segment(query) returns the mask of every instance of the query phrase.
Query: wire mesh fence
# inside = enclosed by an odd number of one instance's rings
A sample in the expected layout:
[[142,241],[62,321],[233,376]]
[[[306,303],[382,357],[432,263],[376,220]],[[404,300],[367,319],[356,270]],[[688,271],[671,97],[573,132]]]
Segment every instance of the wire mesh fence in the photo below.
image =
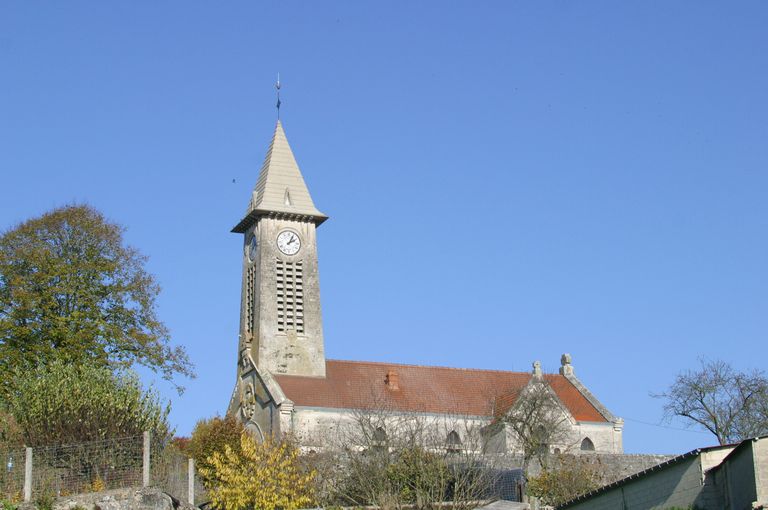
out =
[[32,493],[60,496],[142,485],[142,468],[143,436],[134,436],[78,444],[33,448],[33,464]]
[[0,498],[14,503],[21,501],[23,497],[25,462],[25,448],[16,448],[14,449],[0,450],[0,460],[3,464],[0,474]]
[[522,469],[508,469],[488,468],[486,472],[489,482],[484,491],[483,498],[489,500],[503,500],[517,502],[523,501],[523,495],[525,491],[525,477]]
[[5,463],[0,473],[0,500],[15,502],[26,500],[35,500],[42,496],[57,497],[150,485],[158,487],[179,500],[206,501],[205,491],[188,458],[176,449],[144,435],[116,438],[77,444],[0,450],[0,462]]
[[[196,476],[194,464],[190,465],[190,459],[185,455],[174,449],[158,447],[156,444],[152,449],[152,466],[151,470],[152,484],[159,487],[165,492],[185,501],[191,501],[199,504],[208,500],[207,494],[200,479]],[[190,486],[190,476],[192,482]]]

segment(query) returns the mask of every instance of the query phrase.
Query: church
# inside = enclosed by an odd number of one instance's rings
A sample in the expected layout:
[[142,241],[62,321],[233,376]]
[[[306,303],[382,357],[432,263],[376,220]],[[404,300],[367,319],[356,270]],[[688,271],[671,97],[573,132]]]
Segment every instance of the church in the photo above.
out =
[[[543,387],[549,393],[567,433],[546,446],[553,452],[623,453],[622,438],[623,420],[612,415],[576,377],[570,355],[563,354],[559,374],[543,374],[537,361],[530,372],[518,372],[325,359],[316,244],[317,228],[329,218],[316,208],[279,119],[245,214],[231,231],[243,235],[241,308],[236,383],[227,412],[238,417],[255,436],[292,434],[304,448],[321,449],[340,428],[364,412],[386,412],[387,416],[418,416],[429,420],[451,446],[461,447],[472,429],[483,430],[483,451],[513,454],[521,448],[502,416],[514,411],[531,387]],[[386,424],[376,431],[385,436]]]

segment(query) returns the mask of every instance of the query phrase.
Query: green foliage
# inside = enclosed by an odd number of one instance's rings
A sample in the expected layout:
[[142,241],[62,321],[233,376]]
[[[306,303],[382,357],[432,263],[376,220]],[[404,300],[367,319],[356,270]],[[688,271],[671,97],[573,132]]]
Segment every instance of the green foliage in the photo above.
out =
[[137,363],[161,373],[169,381],[174,374],[193,376],[192,366],[183,348],[170,346],[168,330],[156,316],[156,298],[160,289],[153,276],[145,271],[146,258],[135,249],[123,244],[123,228],[106,220],[97,210],[85,205],[73,205],[60,208],[24,222],[0,235],[0,397],[11,391],[12,373],[17,369],[29,370],[58,358],[74,363],[88,362],[104,365],[127,367]]
[[170,434],[167,418],[170,409],[170,405],[162,406],[155,391],[144,391],[136,375],[128,370],[115,373],[109,368],[90,364],[69,364],[62,361],[53,361],[46,366],[27,371],[17,370],[14,374],[16,381],[15,390],[8,402],[10,411],[23,431],[25,441],[28,446],[70,444],[103,439],[140,435],[144,431],[150,431],[157,440],[168,439]]
[[16,510],[18,506],[18,505],[6,500],[0,500],[0,510]]
[[53,495],[46,492],[37,497],[35,501],[35,505],[38,510],[53,510],[53,506],[55,499]]
[[198,421],[187,444],[185,453],[194,459],[197,466],[201,468],[210,468],[209,460],[216,452],[223,453],[226,445],[231,447],[235,453],[239,453],[242,435],[244,431],[243,424],[233,416],[220,417],[216,416],[210,419]]
[[601,467],[574,456],[564,456],[559,457],[554,466],[543,470],[538,476],[530,477],[527,484],[527,490],[529,495],[540,498],[544,504],[555,506],[559,505],[597,488],[602,485],[603,475]]
[[7,411],[0,409],[0,449],[5,449],[23,446],[23,434],[21,429],[16,422],[15,418]]
[[400,503],[423,505],[424,503],[444,499],[451,480],[452,475],[445,461],[441,456],[416,446],[412,446],[397,453],[393,463],[388,466],[385,473],[388,483],[398,495]]

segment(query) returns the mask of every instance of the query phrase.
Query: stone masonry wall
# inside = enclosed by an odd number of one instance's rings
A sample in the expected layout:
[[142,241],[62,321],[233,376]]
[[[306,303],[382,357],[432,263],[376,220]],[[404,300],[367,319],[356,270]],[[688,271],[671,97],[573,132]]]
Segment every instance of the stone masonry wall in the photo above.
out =
[[[609,484],[645,470],[674,458],[674,455],[651,454],[614,454],[587,453],[576,456],[581,460],[600,467],[601,471],[605,474],[605,484]],[[511,469],[522,465],[523,459],[521,454],[508,454],[496,457],[500,467]],[[531,465],[531,474],[535,475],[541,470],[539,465]],[[557,457],[552,456],[552,461],[556,462]]]
[[756,474],[757,496],[759,502],[764,503],[768,503],[768,438],[764,438],[758,440],[753,444]]

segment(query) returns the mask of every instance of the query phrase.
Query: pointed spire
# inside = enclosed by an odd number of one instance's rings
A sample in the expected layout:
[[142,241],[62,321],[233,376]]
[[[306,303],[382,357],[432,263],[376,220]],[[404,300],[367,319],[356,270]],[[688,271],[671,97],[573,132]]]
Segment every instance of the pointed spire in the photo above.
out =
[[282,127],[282,123],[278,120],[272,140],[259,174],[246,217],[234,228],[232,232],[244,232],[257,217],[271,213],[282,213],[299,217],[312,217],[317,224],[322,223],[328,217],[316,209]]

